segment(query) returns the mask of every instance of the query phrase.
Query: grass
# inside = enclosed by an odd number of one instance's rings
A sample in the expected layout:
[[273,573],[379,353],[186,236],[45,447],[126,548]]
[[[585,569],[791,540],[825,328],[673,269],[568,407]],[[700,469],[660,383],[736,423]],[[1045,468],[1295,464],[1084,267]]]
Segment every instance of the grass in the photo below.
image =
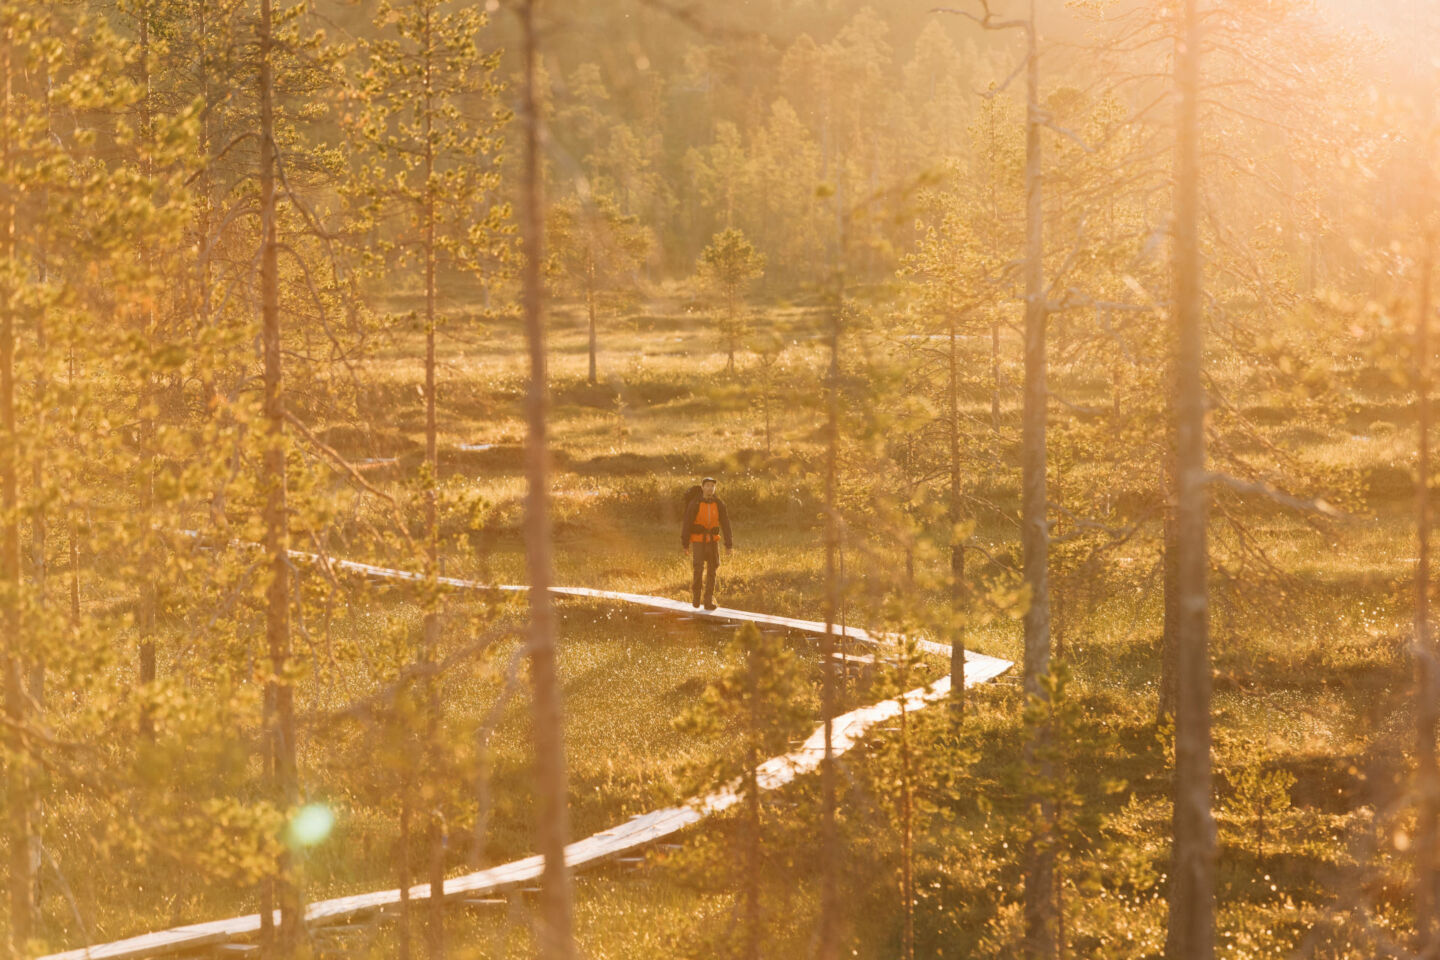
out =
[[[1253,412],[1278,422],[1289,452],[1320,470],[1364,484],[1349,518],[1319,525],[1242,497],[1226,502],[1276,569],[1245,560],[1223,520],[1216,520],[1212,634],[1222,957],[1371,957],[1383,954],[1382,930],[1404,927],[1408,731],[1409,429],[1388,386],[1355,374],[1346,418],[1294,426],[1263,396]],[[734,518],[738,551],[720,568],[724,604],[817,619],[824,609],[818,384],[824,362],[804,310],[770,318],[793,335],[768,457],[743,352],[737,380],[726,379],[713,337],[694,319],[675,314],[604,325],[597,386],[586,384],[582,328],[561,318],[551,337],[556,582],[678,597],[686,594],[690,569],[677,548],[679,496],[702,473],[717,472]],[[1167,750],[1154,718],[1161,605],[1154,539],[1136,539],[1094,580],[1056,578],[1069,603],[1064,634],[1078,712],[1065,741],[1076,823],[1061,856],[1070,956],[1156,957],[1162,947],[1170,806]],[[727,663],[724,632],[564,600],[560,645],[573,835],[581,836],[687,794],[690,772],[726,746],[678,736],[671,725]],[[1014,956],[1030,810],[1024,800],[1022,700],[1011,678],[972,697],[963,736],[927,720],[914,739],[924,774],[917,846],[917,956]],[[441,349],[442,489],[478,504],[479,531],[457,534],[447,573],[523,582],[521,416],[524,370],[518,330],[497,322]],[[642,871],[603,868],[576,881],[576,935],[593,959],[724,956],[738,922],[737,890],[726,844],[735,825],[725,818],[691,832],[679,853],[652,852]],[[96,939],[255,909],[254,889],[222,882],[179,886],[163,858],[135,862],[122,842],[94,844],[108,814],[77,802],[54,810],[53,848]],[[342,812],[335,836],[307,861],[307,894],[316,898],[394,885],[397,829],[394,784],[377,761],[375,728],[360,722],[317,733],[303,744],[304,789]],[[875,773],[893,762],[893,737],[880,737],[844,762],[846,945],[858,958],[897,956],[900,925],[893,785]],[[307,668],[299,692],[305,709],[334,710],[365,696],[403,663],[420,614],[413,595],[358,589],[332,629],[340,666]],[[819,899],[815,783],[805,781],[770,808],[767,955],[810,952]],[[403,493],[419,451],[416,347],[403,337],[364,367],[366,429],[331,424],[330,440],[350,456],[401,455],[400,465],[372,470],[372,481]],[[458,750],[458,766],[485,761],[492,807],[480,852],[489,864],[532,852],[528,717],[523,692],[500,706],[486,751]],[[477,726],[501,696],[518,641],[504,636],[444,685],[455,741],[474,744]],[[453,910],[448,921],[453,957],[527,956],[531,915],[522,897],[503,909]],[[487,624],[518,622],[520,611],[455,599],[446,643],[455,649]],[[1019,623],[1000,615],[971,629],[971,648],[1019,661]],[[857,539],[847,557],[860,576],[887,577],[904,564],[897,544]],[[1014,557],[1014,523],[1000,511],[982,517],[975,537],[1002,560]],[[60,945],[80,936],[67,906],[48,896],[46,937]],[[1095,401],[1105,383],[1061,370],[1055,376],[1075,403]],[[347,955],[391,956],[394,930],[374,928]],[[1014,494],[1006,466],[977,477],[997,498]],[[452,874],[467,863],[468,826],[454,826]],[[1077,491],[1104,474],[1081,463],[1062,488]],[[989,422],[988,396],[979,388],[965,402],[978,422]],[[857,594],[850,613],[868,624],[880,616]],[[1019,397],[1010,392],[1003,415],[1013,425]],[[493,443],[488,451],[458,452],[458,443]],[[1285,782],[1293,784],[1264,796],[1254,784]]]

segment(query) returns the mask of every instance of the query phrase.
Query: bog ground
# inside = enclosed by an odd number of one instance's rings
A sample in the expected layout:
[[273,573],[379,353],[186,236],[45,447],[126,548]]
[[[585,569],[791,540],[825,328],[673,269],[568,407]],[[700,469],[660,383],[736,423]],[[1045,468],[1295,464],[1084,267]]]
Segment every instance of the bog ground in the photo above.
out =
[[[1318,936],[1340,957],[1345,908],[1318,879],[1364,873],[1386,884],[1385,804],[1394,802],[1407,714],[1397,555],[1404,501],[1381,492],[1347,503],[1353,514],[1318,526],[1264,505],[1234,503],[1280,572],[1261,588],[1222,592],[1215,622],[1217,779],[1224,859],[1221,914],[1228,956],[1273,956]],[[704,321],[641,317],[604,329],[600,385],[586,386],[579,329],[561,324],[553,336],[557,583],[685,597],[690,568],[677,548],[677,500],[699,474],[716,473],[733,516],[738,549],[720,568],[724,603],[812,618],[822,613],[824,556],[817,510],[817,407],[793,396],[776,407],[769,458],[747,385],[755,360],[745,353],[731,377]],[[1070,676],[1061,735],[1067,816],[1065,886],[1078,951],[1108,954],[1123,935],[1139,955],[1160,945],[1168,819],[1166,760],[1155,716],[1159,592],[1155,543],[1138,542],[1078,584],[1065,633]],[[729,630],[563,599],[559,638],[575,838],[687,795],[720,743],[678,733],[673,724],[730,663]],[[958,737],[939,716],[923,718],[914,749],[921,763],[917,947],[999,956],[1017,917],[1018,745],[1026,733],[1018,691],[1011,680],[975,694]],[[334,807],[335,834],[305,858],[306,895],[313,899],[393,886],[398,841],[393,782],[374,766],[403,744],[376,743],[373,728],[322,719],[365,698],[420,618],[414,599],[398,587],[350,584],[336,594],[325,643],[358,654],[341,670],[311,649],[296,694],[317,720],[300,742],[307,797]],[[446,573],[522,580],[518,398],[521,358],[514,330],[494,323],[442,354],[443,489],[483,498],[475,530],[458,539]],[[712,956],[738,911],[725,821],[697,828],[678,849],[651,850],[643,865],[584,873],[577,885],[577,936],[590,957]],[[483,758],[488,804],[480,862],[496,863],[529,854],[533,832],[526,701],[505,685],[519,640],[504,637],[440,688],[457,733],[491,722]],[[177,888],[164,860],[112,850],[97,858],[88,841],[54,853],[76,896],[96,907],[87,932],[95,940],[254,909],[250,891],[221,883]],[[844,870],[850,933],[859,956],[887,956],[895,940],[897,828],[893,825],[893,731],[843,762],[842,829],[855,861]],[[814,783],[766,797],[766,917],[777,943],[805,951],[816,908]],[[399,462],[366,471],[372,484],[398,484],[417,445],[412,347],[403,340],[362,374],[387,407],[351,436],[347,456],[399,455]],[[522,897],[507,907],[450,911],[457,956],[524,955],[530,908]],[[1350,440],[1343,427],[1311,432],[1299,452],[1366,482],[1398,468],[1382,446]],[[456,596],[446,605],[446,649],[519,619],[517,599],[481,603]],[[791,336],[785,379],[801,384],[821,362],[805,312],[779,310],[765,316]],[[1000,616],[967,637],[972,649],[1019,660],[1019,623]],[[896,543],[852,542],[854,567],[905,563]],[[392,928],[349,934],[347,951],[385,957],[394,947]],[[1000,566],[1014,553],[1003,516],[976,532]],[[59,944],[80,934],[63,899],[48,899],[46,919]],[[885,615],[857,585],[847,607],[852,623],[882,623]],[[811,721],[818,710],[819,652],[812,642],[797,641],[807,666]],[[471,861],[473,837],[458,825],[447,849],[453,872]],[[104,829],[81,807],[55,812],[81,838]],[[845,703],[878,697],[895,682],[883,677],[846,691]],[[114,603],[99,580],[87,584],[85,604]],[[188,649],[178,635],[162,673],[178,670]],[[1076,371],[1074,397],[1094,388]],[[1356,406],[1384,401],[1355,389]],[[976,394],[976,416],[988,414],[988,397]]]

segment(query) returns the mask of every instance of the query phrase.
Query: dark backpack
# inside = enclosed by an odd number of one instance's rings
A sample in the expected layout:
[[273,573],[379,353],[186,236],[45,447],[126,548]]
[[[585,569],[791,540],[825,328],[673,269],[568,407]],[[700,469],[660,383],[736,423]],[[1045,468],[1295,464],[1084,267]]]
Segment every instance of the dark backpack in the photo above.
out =
[[702,496],[702,486],[696,483],[686,492],[680,505],[681,519],[683,520],[686,512],[692,504]]

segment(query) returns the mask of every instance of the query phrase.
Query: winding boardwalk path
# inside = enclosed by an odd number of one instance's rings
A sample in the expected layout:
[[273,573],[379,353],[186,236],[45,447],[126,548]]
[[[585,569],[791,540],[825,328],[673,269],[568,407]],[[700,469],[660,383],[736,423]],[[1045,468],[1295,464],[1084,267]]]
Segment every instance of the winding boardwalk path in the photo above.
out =
[[[643,848],[740,802],[733,783],[677,806],[648,812],[568,845],[565,858],[571,868],[588,866]],[[49,955],[40,960],[133,960],[251,940],[260,932],[259,913],[238,917],[182,926],[108,943]],[[825,623],[724,608],[713,611],[697,610],[687,603],[660,597],[586,588],[554,587],[555,595],[617,601],[719,622],[746,622],[824,636]],[[910,712],[947,697],[951,681],[948,676],[896,698],[862,707],[833,719],[832,750],[838,757],[860,741],[869,727],[899,715],[903,704]],[[541,857],[533,856],[446,880],[440,895],[447,900],[496,894],[538,881],[544,865]],[[339,924],[371,915],[401,902],[399,888],[309,903],[305,922],[312,927]],[[757,769],[762,790],[774,790],[819,767],[824,757],[824,728],[822,723],[797,750],[765,760]],[[294,558],[380,579],[421,580],[420,574],[351,561],[324,559],[314,554],[292,551]],[[1008,661],[966,651],[965,684],[967,688],[993,680],[1014,665]],[[494,585],[454,578],[440,578],[443,584],[460,589],[523,591],[527,586]],[[842,635],[853,641],[876,646],[891,646],[892,640],[849,626]],[[921,639],[917,645],[926,652],[949,657],[949,646]],[[430,884],[418,884],[409,890],[410,900],[430,899]]]

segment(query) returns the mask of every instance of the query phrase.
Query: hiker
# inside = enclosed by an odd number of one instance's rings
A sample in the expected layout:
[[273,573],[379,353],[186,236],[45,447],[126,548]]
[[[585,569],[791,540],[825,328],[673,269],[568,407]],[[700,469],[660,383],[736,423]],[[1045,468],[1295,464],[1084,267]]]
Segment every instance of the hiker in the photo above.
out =
[[713,600],[716,575],[719,563],[719,545],[722,535],[727,555],[732,549],[732,536],[725,504],[715,496],[716,480],[711,477],[705,477],[698,489],[698,494],[688,498],[684,512],[681,533],[681,549],[691,554],[693,571],[692,592],[692,607],[701,607],[702,574],[704,574],[704,606],[706,610],[716,610]]

